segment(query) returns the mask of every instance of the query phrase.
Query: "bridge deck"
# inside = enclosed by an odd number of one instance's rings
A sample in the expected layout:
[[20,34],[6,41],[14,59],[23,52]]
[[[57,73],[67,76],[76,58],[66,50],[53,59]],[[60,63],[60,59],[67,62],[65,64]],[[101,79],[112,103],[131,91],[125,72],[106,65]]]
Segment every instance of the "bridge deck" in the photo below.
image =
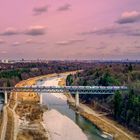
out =
[[76,94],[78,92],[80,94],[114,94],[115,91],[126,90],[127,90],[127,87],[123,86],[105,86],[107,87],[103,86],[27,86],[25,87],[0,87],[0,92],[5,92],[3,91],[12,92],[30,92],[47,93],[63,93],[70,92],[72,94]]

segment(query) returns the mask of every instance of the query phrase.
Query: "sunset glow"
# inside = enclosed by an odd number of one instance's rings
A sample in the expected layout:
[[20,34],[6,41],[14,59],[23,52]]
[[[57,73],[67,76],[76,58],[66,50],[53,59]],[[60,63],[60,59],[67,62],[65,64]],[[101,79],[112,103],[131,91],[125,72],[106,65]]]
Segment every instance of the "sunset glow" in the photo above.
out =
[[1,21],[0,26],[0,59],[22,59],[20,58],[29,59],[39,59],[37,58],[46,59],[128,59],[140,59],[140,1],[138,0],[93,0],[0,0],[0,17]]

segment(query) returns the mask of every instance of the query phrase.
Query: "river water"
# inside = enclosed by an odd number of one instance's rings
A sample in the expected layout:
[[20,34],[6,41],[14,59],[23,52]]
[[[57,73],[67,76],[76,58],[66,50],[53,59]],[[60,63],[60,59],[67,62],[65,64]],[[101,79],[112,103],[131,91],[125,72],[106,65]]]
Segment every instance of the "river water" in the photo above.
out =
[[[102,131],[97,128],[97,126],[96,126],[88,120],[83,117],[80,115],[75,112],[77,111],[73,111],[75,110],[71,108],[67,102],[67,101],[61,99],[51,94],[49,94],[43,93],[43,105],[45,105],[50,109],[54,109],[58,111],[69,118],[77,124],[83,131],[87,136],[88,138],[88,140],[111,140],[112,138],[110,136],[106,135],[103,134]],[[46,82],[50,80],[54,80],[59,77],[53,77],[55,78],[44,79],[43,81],[39,81],[38,80],[37,85],[42,85],[42,86],[46,84]],[[2,110],[3,105],[4,97],[2,93],[0,93],[0,110]]]
[[[57,98],[57,97],[51,94],[49,94],[43,93],[43,103],[44,107],[45,105],[50,109],[54,109],[58,111],[72,120],[80,127],[87,136],[88,138],[88,140],[111,140],[112,138],[110,136],[103,134],[101,130],[100,130],[92,123],[88,120],[83,117],[75,112],[74,109],[71,108],[67,102],[67,101],[60,99],[62,98]],[[46,82],[50,80],[54,80],[58,77],[53,77],[55,78],[50,78],[46,80],[40,81],[37,82],[37,85],[40,85],[44,86],[48,83]],[[56,85],[52,85],[50,86],[54,86]]]
[[3,107],[4,101],[4,94],[2,93],[0,93],[0,110],[1,112]]

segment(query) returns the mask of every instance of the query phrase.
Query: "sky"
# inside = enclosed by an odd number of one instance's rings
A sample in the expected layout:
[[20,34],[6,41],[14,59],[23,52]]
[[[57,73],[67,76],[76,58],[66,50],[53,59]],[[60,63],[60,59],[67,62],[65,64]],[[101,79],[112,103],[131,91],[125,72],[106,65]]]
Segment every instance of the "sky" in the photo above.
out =
[[0,59],[49,59],[62,59],[60,60],[67,59],[112,59],[140,59],[140,0],[0,0]]

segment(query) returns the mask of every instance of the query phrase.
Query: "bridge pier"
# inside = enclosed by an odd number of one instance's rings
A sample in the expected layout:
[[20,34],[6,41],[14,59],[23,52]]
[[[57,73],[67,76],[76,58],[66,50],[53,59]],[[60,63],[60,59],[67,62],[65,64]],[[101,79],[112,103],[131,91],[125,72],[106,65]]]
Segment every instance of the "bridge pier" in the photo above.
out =
[[43,102],[43,96],[41,92],[40,94],[40,103],[42,106]]
[[7,104],[8,102],[8,95],[6,94],[8,94],[6,90],[4,93],[4,103]]
[[76,107],[79,107],[79,93],[77,92],[75,96],[75,103]]

